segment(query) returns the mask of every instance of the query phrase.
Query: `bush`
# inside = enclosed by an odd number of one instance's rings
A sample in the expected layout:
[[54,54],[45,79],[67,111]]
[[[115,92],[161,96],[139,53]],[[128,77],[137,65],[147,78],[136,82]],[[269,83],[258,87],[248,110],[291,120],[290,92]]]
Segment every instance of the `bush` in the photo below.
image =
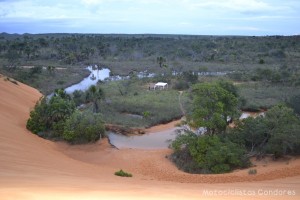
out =
[[267,111],[265,117],[248,118],[237,124],[236,128],[232,129],[232,133],[227,134],[227,138],[233,139],[240,144],[244,143],[244,144],[248,150],[250,155],[255,155],[261,157],[266,153],[273,154],[275,158],[285,155],[292,154],[300,154],[299,148],[300,144],[300,121],[291,108],[289,108],[284,105],[277,105]]
[[248,173],[249,175],[253,175],[257,174],[257,170],[255,169],[249,169]]
[[236,168],[245,167],[249,165],[248,158],[244,156],[246,152],[244,148],[227,140],[222,140],[217,136],[207,136],[209,135],[199,136],[199,137],[192,134],[187,134],[178,136],[172,144],[172,146],[175,151],[172,157],[176,164],[179,165],[178,167],[188,172],[197,173],[221,173],[228,172]]
[[[63,122],[72,114],[75,109],[75,107],[74,102],[67,99],[65,99],[60,96],[55,95],[49,100],[45,99],[47,98],[42,98],[35,106],[34,110],[30,112],[30,117],[27,122],[27,129],[28,129],[34,133],[38,134],[37,133],[45,131],[52,131],[54,128],[55,124]],[[62,132],[61,128],[60,131]]]
[[63,138],[67,141],[71,143],[81,143],[94,142],[104,135],[105,128],[104,127],[104,123],[100,114],[96,114],[91,112],[85,112],[75,111],[65,123],[63,135]]
[[45,118],[47,109],[45,108],[47,107],[45,97],[38,102],[36,104],[34,110],[33,109],[30,113],[30,117],[27,122],[26,127],[29,130],[36,134],[38,134],[38,133],[46,130],[47,128],[47,122]]
[[299,116],[300,114],[300,94],[296,95],[295,95],[290,98],[288,103],[294,110]]
[[260,59],[259,62],[259,64],[264,64],[266,62],[262,59]]
[[179,80],[177,81],[176,81],[173,87],[174,89],[179,90],[185,90],[189,88],[189,86],[188,82],[187,82],[183,80]]
[[114,173],[116,176],[127,177],[132,177],[132,174],[126,172],[121,169],[121,170],[118,171]]

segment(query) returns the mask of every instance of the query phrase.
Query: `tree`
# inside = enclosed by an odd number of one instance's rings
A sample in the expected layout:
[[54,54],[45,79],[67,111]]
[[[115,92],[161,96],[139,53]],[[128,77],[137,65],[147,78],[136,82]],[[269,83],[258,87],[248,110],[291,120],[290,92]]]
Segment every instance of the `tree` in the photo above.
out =
[[228,134],[226,135],[229,140],[236,143],[243,145],[246,147],[249,153],[249,156],[256,155],[262,155],[265,151],[265,146],[268,141],[269,137],[268,132],[268,127],[263,116],[258,116],[260,117],[254,118],[250,117],[245,119],[241,122],[236,122],[236,128]]
[[222,133],[226,130],[227,120],[229,116],[233,116],[237,109],[237,105],[238,101],[236,96],[232,92],[227,90],[220,86],[220,84],[214,83],[202,83],[200,84],[196,84],[193,88],[193,96],[194,100],[193,105],[193,109],[191,117],[191,122],[190,124],[194,127],[206,127],[208,135],[213,135],[217,133]]
[[30,117],[27,122],[27,129],[31,130],[34,133],[38,134],[42,134],[42,135],[49,131],[55,131],[54,135],[58,135],[62,133],[65,120],[73,113],[75,109],[75,105],[73,101],[71,100],[65,99],[58,95],[54,95],[50,100],[45,99],[47,98],[42,98],[35,106],[34,110],[30,112]]
[[55,67],[53,66],[47,66],[47,70],[50,74],[54,74],[55,71]]
[[99,113],[99,107],[98,103],[99,103],[98,101],[104,98],[104,93],[102,89],[100,87],[98,88],[94,85],[92,85],[88,90],[87,96],[87,100],[89,100],[93,102],[93,111],[97,113],[98,111]]
[[166,63],[165,65],[166,59],[164,57],[160,56],[158,57],[157,58],[157,63],[158,63],[160,68],[165,67],[166,67]]
[[27,59],[29,59],[32,52],[32,48],[31,50],[30,46],[27,45],[24,50],[25,54],[27,55]]
[[300,114],[300,94],[296,95],[295,95],[290,98],[288,103],[294,110],[299,116]]
[[[235,142],[239,141],[244,140],[244,144],[248,150],[250,156],[255,155],[262,158],[266,153],[273,154],[275,158],[278,157],[289,154],[299,154],[300,140],[300,121],[298,117],[294,114],[292,109],[287,107],[284,105],[277,105],[267,111],[265,117],[261,116],[254,119],[252,118],[246,119],[239,123],[238,123],[236,128],[231,131],[233,132],[226,135],[230,140]],[[235,138],[231,136],[238,136]]]
[[56,96],[66,100],[71,100],[71,96],[69,94],[68,95],[64,89],[55,89],[54,96]]
[[15,65],[19,62],[20,54],[18,53],[19,52],[13,49],[9,49],[5,55],[5,56],[7,59],[10,65],[13,66]]
[[268,134],[269,138],[266,148],[267,152],[271,153],[275,155],[275,157],[279,157],[296,151],[300,144],[300,121],[298,117],[294,113],[292,109],[284,105],[277,105],[270,109],[266,114],[265,120],[269,130]]

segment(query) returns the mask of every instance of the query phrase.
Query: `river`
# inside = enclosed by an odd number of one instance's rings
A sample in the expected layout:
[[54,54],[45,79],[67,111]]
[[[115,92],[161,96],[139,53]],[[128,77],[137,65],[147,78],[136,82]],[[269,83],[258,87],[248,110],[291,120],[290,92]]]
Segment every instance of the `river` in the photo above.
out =
[[87,69],[91,72],[89,76],[85,78],[80,82],[69,87],[65,89],[66,93],[71,94],[76,90],[80,90],[83,91],[87,90],[90,86],[95,85],[99,82],[97,81],[104,81],[105,79],[110,77],[110,70],[106,68],[100,69],[101,70],[95,69],[94,69],[91,67],[87,67]]

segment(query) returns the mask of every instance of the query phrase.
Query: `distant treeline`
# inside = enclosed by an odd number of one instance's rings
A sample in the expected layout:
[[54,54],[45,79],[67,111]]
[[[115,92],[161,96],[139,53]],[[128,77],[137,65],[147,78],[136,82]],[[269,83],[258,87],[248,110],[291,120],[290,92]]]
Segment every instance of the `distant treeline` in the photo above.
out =
[[22,34],[24,35],[2,33],[0,36],[0,58],[6,61],[2,64],[13,65],[19,63],[37,60],[51,60],[61,64],[69,64],[100,63],[104,61],[135,61],[148,60],[155,61],[157,57],[164,57],[171,67],[176,67],[176,61],[180,63],[185,61],[194,62],[230,63],[245,64],[258,64],[299,63],[300,55],[300,36],[268,36],[264,37],[236,36],[200,36],[178,35],[147,35],[103,34]]

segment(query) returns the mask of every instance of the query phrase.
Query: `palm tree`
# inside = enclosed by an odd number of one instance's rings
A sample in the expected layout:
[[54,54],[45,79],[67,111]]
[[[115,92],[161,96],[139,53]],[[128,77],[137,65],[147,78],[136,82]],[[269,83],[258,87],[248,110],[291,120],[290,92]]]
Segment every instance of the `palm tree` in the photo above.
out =
[[98,111],[99,113],[99,109],[98,100],[100,100],[104,98],[104,94],[102,89],[100,88],[96,89],[98,88],[94,85],[92,85],[89,89],[90,97],[89,97],[91,101],[92,101],[94,106],[93,107],[93,111],[97,113]]
[[157,62],[159,65],[161,69],[163,66],[166,67],[166,63],[165,65],[166,59],[164,57],[160,56],[158,57],[157,58]]
[[55,89],[54,96],[58,96],[65,100],[70,100],[71,98],[69,94],[68,95],[64,89]]

